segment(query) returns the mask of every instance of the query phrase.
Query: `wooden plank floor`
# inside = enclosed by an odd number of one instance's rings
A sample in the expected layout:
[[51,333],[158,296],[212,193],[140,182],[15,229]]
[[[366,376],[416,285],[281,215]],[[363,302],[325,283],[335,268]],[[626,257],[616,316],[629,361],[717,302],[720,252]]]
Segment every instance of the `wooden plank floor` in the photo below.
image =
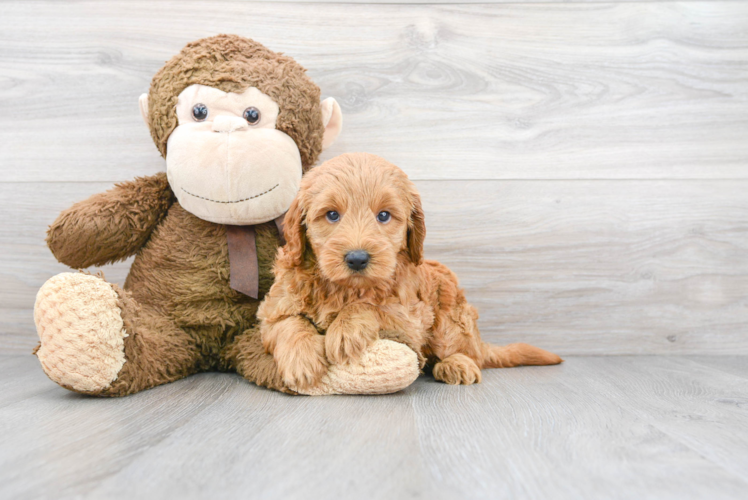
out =
[[123,399],[98,399],[81,396],[57,387],[45,377],[33,356],[0,356],[0,498],[67,497],[118,498],[414,498],[539,498],[570,499],[633,498],[682,499],[697,498],[744,499],[748,486],[748,356],[683,356],[572,357],[562,366],[486,371],[483,385],[452,388],[425,376],[401,394],[377,397],[292,397],[255,387],[234,374],[204,374]]

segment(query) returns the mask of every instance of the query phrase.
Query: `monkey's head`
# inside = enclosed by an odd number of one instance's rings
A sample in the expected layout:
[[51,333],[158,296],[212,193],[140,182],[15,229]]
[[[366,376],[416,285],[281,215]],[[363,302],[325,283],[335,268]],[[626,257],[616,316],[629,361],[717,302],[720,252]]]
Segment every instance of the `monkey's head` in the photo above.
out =
[[334,141],[342,128],[342,115],[337,103],[332,97],[320,102],[320,89],[306,76],[306,70],[290,57],[271,51],[257,42],[234,35],[219,35],[190,43],[154,76],[148,93],[140,96],[140,110],[156,145],[166,160],[169,183],[182,207],[198,217],[215,223],[241,225],[256,224],[272,220],[284,213],[297,193],[302,174],[315,163],[320,153]]

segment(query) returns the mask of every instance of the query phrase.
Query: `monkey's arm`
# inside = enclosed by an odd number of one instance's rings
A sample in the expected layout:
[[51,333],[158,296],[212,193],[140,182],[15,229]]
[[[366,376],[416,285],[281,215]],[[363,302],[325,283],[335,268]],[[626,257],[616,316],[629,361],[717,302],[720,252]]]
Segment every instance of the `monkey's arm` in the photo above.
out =
[[164,172],[155,175],[117,184],[114,188],[103,193],[96,194],[62,212],[47,231],[47,244],[57,260],[73,268],[84,268],[94,265],[101,265],[122,260],[135,253],[148,239],[152,231],[175,200]]

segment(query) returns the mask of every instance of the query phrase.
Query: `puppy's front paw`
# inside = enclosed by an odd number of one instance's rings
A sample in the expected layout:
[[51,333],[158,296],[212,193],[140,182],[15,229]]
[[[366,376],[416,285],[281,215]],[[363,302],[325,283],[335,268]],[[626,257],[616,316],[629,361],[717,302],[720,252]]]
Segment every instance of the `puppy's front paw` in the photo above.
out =
[[349,361],[359,360],[364,350],[378,339],[378,325],[369,321],[352,321],[334,321],[327,331],[325,337],[325,347],[327,358],[332,364],[342,364]]
[[454,354],[447,357],[443,360],[435,364],[432,372],[435,379],[451,385],[468,385],[481,382],[481,371],[475,361],[463,354]]
[[286,346],[277,345],[274,356],[279,372],[284,382],[287,386],[296,390],[306,389],[316,386],[327,372],[328,364],[325,355],[325,338],[320,335],[314,335],[292,345]]

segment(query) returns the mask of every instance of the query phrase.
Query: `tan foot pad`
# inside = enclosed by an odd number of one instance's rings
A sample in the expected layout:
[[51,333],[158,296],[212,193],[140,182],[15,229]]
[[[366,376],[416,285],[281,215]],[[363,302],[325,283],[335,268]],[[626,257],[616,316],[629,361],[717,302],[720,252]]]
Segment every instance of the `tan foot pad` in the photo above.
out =
[[397,392],[411,385],[419,377],[419,365],[416,353],[404,344],[388,340],[378,340],[366,350],[358,362],[331,366],[319,386],[297,392],[308,395],[361,394],[387,394]]
[[46,374],[58,384],[83,392],[97,392],[110,386],[117,376],[125,361],[124,346],[125,331],[117,294],[111,286],[101,278],[81,273],[62,273],[48,280],[38,292],[34,310],[34,318],[41,344],[37,355]]

